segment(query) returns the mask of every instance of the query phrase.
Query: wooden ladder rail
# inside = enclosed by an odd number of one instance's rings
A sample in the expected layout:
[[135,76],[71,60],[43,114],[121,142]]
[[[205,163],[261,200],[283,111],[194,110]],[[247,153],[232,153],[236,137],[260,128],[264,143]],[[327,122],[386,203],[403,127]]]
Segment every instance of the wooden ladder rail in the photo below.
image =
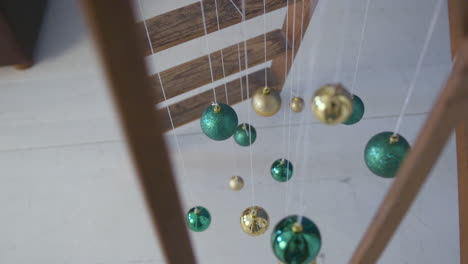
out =
[[[158,116],[154,111],[153,97],[154,92],[150,85],[143,57],[143,44],[135,26],[135,19],[133,15],[131,1],[99,0],[81,0],[88,23],[92,31],[105,71],[113,98],[115,107],[119,113],[121,124],[124,130],[128,145],[153,223],[154,229],[158,231],[166,263],[173,264],[189,264],[196,263],[186,227],[179,197],[173,175]],[[140,87],[136,91],[134,87]]]

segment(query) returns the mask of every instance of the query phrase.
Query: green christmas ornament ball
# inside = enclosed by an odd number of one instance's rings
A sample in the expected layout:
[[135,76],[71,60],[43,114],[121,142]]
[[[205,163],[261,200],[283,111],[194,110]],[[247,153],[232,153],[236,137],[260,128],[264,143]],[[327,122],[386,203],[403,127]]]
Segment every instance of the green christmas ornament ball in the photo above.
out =
[[292,215],[281,220],[275,227],[272,234],[271,239],[272,248],[275,255],[282,263],[293,264],[306,264],[316,259],[321,247],[321,235],[319,230],[315,223],[306,217],[302,217],[301,223],[298,223],[298,216]]
[[410,149],[410,146],[406,139],[400,135],[395,135],[391,132],[381,132],[370,139],[365,147],[364,156],[365,162],[368,168],[376,175],[386,178],[391,178],[395,177],[402,163]]
[[238,124],[238,118],[236,112],[228,105],[221,103],[217,104],[214,104],[206,108],[201,117],[200,120],[201,129],[205,135],[214,140],[225,140],[232,136]]
[[209,226],[211,222],[211,217],[209,211],[205,208],[201,206],[198,206],[191,208],[188,212],[186,216],[186,222],[189,228],[193,231],[197,232],[201,232],[207,229]]
[[233,136],[236,143],[241,146],[248,146],[254,143],[256,139],[256,131],[254,127],[248,124],[245,123],[238,125],[235,131]]
[[350,116],[343,124],[347,125],[351,125],[356,123],[360,121],[362,118],[364,114],[365,110],[364,104],[360,97],[356,95],[353,95],[353,110]]
[[293,170],[293,166],[291,162],[285,159],[278,159],[272,164],[271,169],[271,174],[274,179],[280,182],[285,182],[292,178]]

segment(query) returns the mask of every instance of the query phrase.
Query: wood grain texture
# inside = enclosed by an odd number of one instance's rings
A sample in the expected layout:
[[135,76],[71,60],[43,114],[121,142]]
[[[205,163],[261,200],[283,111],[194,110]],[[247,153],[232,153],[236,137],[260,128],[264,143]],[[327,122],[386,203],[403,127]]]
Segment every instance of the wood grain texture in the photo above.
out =
[[[307,29],[318,2],[318,0],[304,0],[304,2],[300,1],[296,1],[296,3],[289,6],[287,15],[282,29],[283,33],[287,36],[286,39],[288,46],[292,47],[293,37],[294,39],[294,53],[292,49],[288,49],[287,53],[285,53],[273,60],[271,68],[279,83],[278,89],[282,89],[297,52],[301,45],[302,39]],[[301,33],[301,23],[302,25],[302,36]],[[295,2],[290,0],[290,4]]]
[[[165,71],[161,72],[161,77],[167,99],[171,98],[207,84],[211,83],[211,78],[210,69],[208,61],[208,56],[204,56],[174,67]],[[264,62],[264,38],[262,33],[262,35],[249,39],[247,44],[248,54],[248,62],[250,67],[260,64]],[[284,37],[281,30],[275,30],[267,33],[267,61],[284,53],[285,49]],[[225,69],[226,76],[239,72],[238,53],[238,45],[236,44],[223,49]],[[218,80],[223,78],[221,59],[221,51],[211,53],[212,66],[213,70],[214,80]],[[156,92],[155,103],[164,102],[164,98],[160,84],[159,79],[156,74],[151,77],[153,86]],[[242,68],[245,68],[244,53],[244,46],[242,41],[239,46]]]
[[[168,106],[174,123],[174,127],[178,127],[200,118],[201,114],[213,101],[212,89],[175,104]],[[241,87],[240,80],[238,79],[227,83],[227,87],[229,103],[231,105],[241,102],[242,98],[246,100],[247,91],[245,75],[243,78],[242,76],[243,90],[241,93]],[[252,94],[256,89],[265,87],[265,78],[264,69],[256,72],[249,74],[249,94]],[[158,110],[158,111],[163,121],[162,125],[164,131],[168,131],[172,129],[169,116],[166,108]],[[215,88],[218,102],[223,103],[227,103],[224,84]],[[272,74],[270,69],[266,69],[268,70],[267,74],[268,84],[271,87],[275,87],[278,83]]]
[[[200,4],[197,0],[197,2],[174,10],[169,12],[146,20],[147,26],[154,52],[157,52],[169,48],[204,35],[203,24]],[[235,8],[230,0],[217,0],[218,8],[218,14],[220,22],[220,28],[222,29],[241,22],[241,15]],[[215,9],[214,0],[203,0],[205,13],[207,30],[209,33],[217,31],[217,23]],[[250,19],[259,16],[263,14],[263,1],[253,0],[246,0],[246,19]],[[286,6],[288,0],[266,0],[266,11],[270,12]],[[152,54],[146,35],[141,33],[145,40],[145,54],[148,55]],[[241,0],[232,0],[240,9],[241,5]],[[143,23],[140,22],[141,31],[145,33]]]
[[[456,128],[456,139],[457,157],[458,179],[459,209],[459,227],[460,231],[459,235],[460,241],[460,264],[468,264],[468,114],[465,113],[467,117]],[[468,1],[464,0],[449,0],[448,3],[451,44],[451,49],[452,57],[455,57],[460,46],[463,40],[468,38]]]
[[[165,263],[176,264],[187,264],[196,263],[190,243],[175,182],[172,173],[166,147],[161,132],[161,125],[158,117],[155,113],[152,99],[154,95],[149,83],[143,57],[143,46],[135,25],[131,1],[99,0],[82,0],[86,16],[93,33],[102,60],[113,97],[115,106],[118,111],[126,137],[128,145],[153,222],[155,228],[158,232],[165,258]],[[134,87],[140,87],[136,91]]]
[[461,48],[457,61],[453,68],[450,76],[429,115],[412,149],[403,163],[392,185],[354,254],[350,263],[355,264],[372,264],[376,263],[413,202],[436,162],[452,132],[458,123],[468,117],[462,114],[468,112],[468,43],[465,42]]

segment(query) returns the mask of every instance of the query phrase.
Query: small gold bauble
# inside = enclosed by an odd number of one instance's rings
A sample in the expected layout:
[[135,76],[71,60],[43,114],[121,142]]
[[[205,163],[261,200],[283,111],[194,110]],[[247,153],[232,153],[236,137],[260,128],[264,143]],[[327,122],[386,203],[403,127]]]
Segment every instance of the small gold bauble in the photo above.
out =
[[241,190],[242,189],[244,185],[244,181],[242,177],[238,176],[232,176],[229,182],[229,186],[232,190],[237,191]]
[[292,111],[297,112],[302,112],[304,104],[304,100],[300,97],[293,97],[291,100],[290,106]]
[[320,121],[326,124],[339,124],[347,120],[353,111],[353,100],[351,94],[340,84],[328,84],[319,88],[314,95],[312,99],[312,111],[318,119]]
[[280,110],[281,106],[281,98],[278,92],[267,87],[263,87],[265,88],[260,88],[256,90],[254,94],[251,96],[251,100],[252,106],[254,110],[258,115],[267,117],[272,116]]
[[268,228],[269,224],[269,217],[266,211],[261,207],[257,206],[253,206],[246,209],[242,214],[240,218],[240,222],[242,230],[246,233],[252,236],[258,236],[266,232]]

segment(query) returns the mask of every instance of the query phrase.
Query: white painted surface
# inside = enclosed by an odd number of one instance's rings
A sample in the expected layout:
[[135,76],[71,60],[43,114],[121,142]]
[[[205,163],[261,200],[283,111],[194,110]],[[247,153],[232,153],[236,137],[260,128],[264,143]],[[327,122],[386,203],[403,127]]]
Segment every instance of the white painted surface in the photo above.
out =
[[[97,264],[164,263],[157,241],[153,236],[149,221],[108,95],[92,44],[75,0],[54,0],[50,4],[38,50],[39,63],[27,71],[18,71],[8,68],[0,68],[0,206],[0,263],[15,264],[79,264],[86,263]],[[261,118],[251,112],[251,121],[257,129],[259,140],[252,146],[254,167],[255,203],[267,209],[270,214],[272,227],[285,213],[285,184],[275,183],[267,173],[272,161],[288,154],[282,143],[284,133],[291,122],[290,158],[295,166],[295,174],[291,182],[289,214],[303,211],[299,198],[300,186],[304,187],[305,214],[318,223],[323,235],[323,253],[327,264],[346,263],[392,181],[372,176],[362,161],[363,148],[369,138],[376,133],[393,129],[433,11],[435,0],[392,1],[372,0],[368,27],[356,91],[366,104],[365,120],[354,126],[325,127],[313,120],[308,109],[302,114],[294,114],[284,122],[284,109],[273,118]],[[212,212],[213,224],[205,233],[191,233],[199,263],[276,263],[269,245],[269,234],[255,238],[244,235],[238,225],[238,217],[243,209],[251,205],[249,151],[229,142],[213,142],[200,133],[198,121],[176,129],[186,167],[184,172],[171,132],[167,135],[186,209],[195,205],[204,205]],[[455,145],[452,139],[420,195],[379,263],[459,263]],[[287,85],[283,97],[287,101],[292,84],[307,101],[319,85],[332,80],[341,32],[342,0],[329,0],[329,7],[323,20],[313,19],[302,48],[298,54],[296,81]],[[449,70],[450,64],[447,15],[445,9],[439,20],[417,86],[400,133],[413,143],[419,129]],[[355,0],[352,6],[341,79],[346,84],[351,82],[365,0]],[[196,39],[148,58],[150,64],[155,58],[161,70],[205,54],[204,39]],[[146,18],[188,4],[194,1],[143,0]],[[214,50],[240,41],[239,26],[209,35],[210,49]],[[321,26],[326,29],[318,49],[317,69],[313,72],[306,66],[310,59],[310,50],[317,47],[317,31]],[[235,174],[241,174],[246,182],[246,188],[237,194],[227,188],[228,179]],[[262,17],[248,22],[247,38],[263,33]],[[284,8],[268,16],[268,30],[280,27],[285,13]],[[248,103],[235,106],[241,122],[247,122]],[[310,127],[309,142],[302,139],[303,123]],[[306,146],[308,159],[304,162],[300,154]],[[209,89],[209,84],[194,92]]]

